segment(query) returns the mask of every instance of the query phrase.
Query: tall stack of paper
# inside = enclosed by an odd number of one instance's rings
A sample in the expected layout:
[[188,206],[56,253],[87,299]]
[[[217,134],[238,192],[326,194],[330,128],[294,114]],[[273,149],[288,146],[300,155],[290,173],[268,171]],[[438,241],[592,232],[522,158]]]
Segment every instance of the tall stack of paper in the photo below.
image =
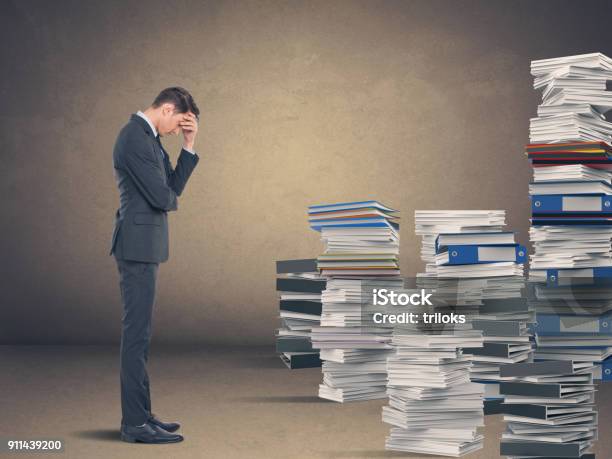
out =
[[483,332],[485,344],[481,349],[470,349],[464,351],[473,355],[471,373],[472,380],[486,385],[484,410],[486,414],[498,413],[503,398],[499,393],[499,365],[506,363],[524,361],[531,358],[532,351],[527,324],[533,322],[534,316],[523,296],[523,264],[526,258],[526,248],[516,243],[514,233],[503,231],[505,223],[505,210],[464,210],[460,211],[415,211],[416,232],[422,236],[421,256],[426,265],[426,273],[416,275],[428,286],[426,279],[435,279],[435,287],[439,292],[445,282],[454,286],[456,304],[463,306],[478,306],[468,312],[475,328]]
[[[448,325],[441,322],[413,326],[399,325],[394,328],[391,342],[395,351],[388,359],[388,382],[389,406],[383,408],[383,420],[394,425],[386,442],[386,449],[451,456],[459,456],[482,448],[482,438],[477,429],[483,425],[483,398],[486,386],[469,381],[474,359],[479,361],[479,377],[490,380],[499,370],[499,364],[509,360],[527,358],[530,351],[529,341],[519,343],[526,329],[512,331],[517,335],[517,342],[502,338],[513,334],[501,329],[510,318],[516,326],[528,318],[523,311],[516,308],[509,312],[498,303],[520,297],[522,285],[522,266],[527,250],[515,242],[514,234],[502,231],[505,221],[505,211],[415,211],[416,233],[422,236],[421,258],[426,264],[426,272],[417,274],[417,287],[430,289],[436,299],[431,311],[443,315],[459,313],[469,319],[462,325]],[[484,343],[482,328],[487,330],[490,340]],[[473,319],[481,329],[474,328]]]
[[404,282],[399,276],[398,254],[399,250],[398,218],[394,210],[376,201],[356,202],[320,205],[308,207],[310,228],[321,232],[321,238],[325,245],[324,253],[318,257],[317,265],[321,275],[327,278],[327,285],[322,294],[321,326],[312,329],[312,341],[314,349],[319,349],[322,361],[323,381],[319,388],[319,397],[339,402],[366,400],[386,397],[386,357],[390,349],[390,329],[374,326],[365,305],[371,301],[372,288],[400,288]]
[[543,88],[543,99],[538,111],[538,118],[531,122],[530,138],[533,143],[525,148],[534,169],[534,180],[530,186],[532,217],[530,235],[536,252],[531,256],[530,280],[540,283],[535,286],[534,301],[537,310],[536,341],[536,359],[558,359],[571,357],[577,361],[598,363],[597,376],[605,380],[612,378],[612,340],[606,324],[612,309],[611,295],[612,262],[612,123],[607,122],[603,114],[612,109],[612,59],[599,53],[533,61],[531,66],[535,89]]
[[559,360],[555,361],[542,361],[501,366],[501,376],[512,379],[501,383],[500,392],[506,397],[503,405],[504,419],[507,423],[507,429],[502,435],[500,454],[515,458],[595,458],[588,450],[597,438],[597,412],[594,405],[593,367],[591,362],[574,362],[570,360]]
[[[603,114],[612,108],[612,93],[607,91],[612,74],[612,60],[599,53],[531,61],[531,73],[535,77],[534,88],[543,90],[537,118],[530,120],[530,143],[525,149],[534,169],[533,181],[529,187],[532,213],[530,235],[535,251],[531,258],[529,279],[533,282],[530,303],[536,308],[536,322],[533,326],[536,345],[535,362],[502,367],[501,376],[516,377],[517,381],[501,383],[500,391],[506,395],[503,407],[509,429],[503,436],[501,452],[512,457],[582,457],[596,438],[597,417],[594,410],[593,362],[606,353],[587,348],[589,344],[604,344],[591,333],[581,334],[588,320],[578,318],[577,312],[586,311],[586,317],[605,306],[606,300],[596,284],[601,270],[607,271],[612,264],[612,222],[610,208],[612,201],[610,147],[612,124],[607,122]],[[554,320],[561,320],[558,328],[554,330]]]
[[612,139],[612,124],[606,121],[603,114],[612,108],[612,92],[608,91],[612,77],[612,59],[600,53],[592,53],[580,55],[532,61],[531,72],[534,77],[534,88],[542,90],[542,102],[538,110],[538,116],[530,120],[530,142],[535,144],[540,143],[559,143],[572,141],[605,142],[609,144]]
[[312,328],[320,326],[321,306],[321,292],[325,289],[326,280],[319,275],[316,264],[316,259],[301,259],[299,260],[285,260],[276,262],[277,279],[276,286],[280,296],[279,303],[281,326],[276,332],[276,349],[284,363],[291,369],[299,368],[320,367],[321,363],[318,350],[312,348],[311,335]]

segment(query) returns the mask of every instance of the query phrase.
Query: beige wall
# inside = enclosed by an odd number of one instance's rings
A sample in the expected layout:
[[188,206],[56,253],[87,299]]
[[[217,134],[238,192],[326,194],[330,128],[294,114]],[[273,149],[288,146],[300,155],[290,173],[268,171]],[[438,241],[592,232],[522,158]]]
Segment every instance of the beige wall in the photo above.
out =
[[[278,307],[274,290],[274,259],[315,257],[323,246],[307,225],[305,213],[308,204],[376,198],[403,211],[401,269],[408,276],[421,267],[412,219],[414,209],[507,209],[508,223],[527,242],[529,168],[522,149],[528,138],[528,120],[535,112],[539,94],[532,90],[529,60],[597,50],[610,53],[606,31],[611,8],[604,2],[426,1],[80,2],[2,2],[1,152],[3,291],[0,343],[77,342],[118,342],[121,312],[116,265],[108,250],[118,196],[112,171],[111,153],[116,134],[132,112],[147,105],[161,88],[178,84],[191,90],[204,114],[196,147],[202,158],[171,220],[171,259],[160,267],[155,323],[155,341],[272,343]],[[176,161],[178,138],[164,141]]]

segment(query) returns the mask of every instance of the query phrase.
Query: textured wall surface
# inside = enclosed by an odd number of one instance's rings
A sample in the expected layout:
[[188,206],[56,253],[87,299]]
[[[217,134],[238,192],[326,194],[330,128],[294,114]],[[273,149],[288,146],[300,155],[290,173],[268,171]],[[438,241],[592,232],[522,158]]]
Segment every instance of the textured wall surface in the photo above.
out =
[[[612,54],[607,31],[612,10],[610,2],[490,1],[249,1],[245,2],[131,1],[101,2],[0,1],[2,71],[0,126],[2,225],[2,304],[0,320],[0,343],[113,343],[119,340],[121,311],[116,264],[108,251],[118,197],[110,161],[114,138],[131,113],[148,105],[161,88],[178,84],[191,90],[203,113],[197,149],[202,159],[170,220],[171,259],[161,266],[154,324],[156,342],[272,343],[277,313],[274,285],[274,259],[316,256],[323,245],[307,226],[305,211],[309,204],[374,198],[403,211],[401,269],[408,276],[421,267],[412,219],[414,209],[507,209],[507,222],[527,242],[529,168],[522,149],[540,96],[533,89],[528,63],[533,59],[596,51]],[[174,162],[178,152],[179,138],[164,140]]]

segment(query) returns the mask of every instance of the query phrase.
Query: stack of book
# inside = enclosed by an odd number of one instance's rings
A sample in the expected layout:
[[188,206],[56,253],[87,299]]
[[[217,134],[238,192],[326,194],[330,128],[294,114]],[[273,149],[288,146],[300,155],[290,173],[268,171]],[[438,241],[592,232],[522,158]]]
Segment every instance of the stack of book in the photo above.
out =
[[322,307],[321,300],[321,292],[326,288],[326,280],[319,275],[315,259],[300,259],[298,260],[285,260],[276,262],[276,288],[279,293],[279,305],[281,326],[276,332],[276,350],[285,364],[292,369],[299,368],[320,367],[321,363],[318,350],[312,348],[311,331],[313,327],[319,327]]
[[375,201],[355,202],[310,206],[308,210],[309,223],[311,228],[321,233],[321,238],[325,245],[325,252],[318,257],[318,267],[322,275],[328,277],[345,277],[364,278],[386,276],[396,276],[400,275],[398,262],[399,248],[399,219],[396,211]]
[[530,128],[530,144],[526,146],[526,153],[533,167],[534,179],[530,186],[532,216],[530,234],[535,250],[531,257],[530,280],[536,282],[534,300],[536,307],[536,359],[558,359],[571,357],[579,362],[597,362],[596,376],[608,380],[612,371],[612,340],[606,326],[612,307],[610,281],[612,277],[612,126],[603,115],[612,108],[612,59],[600,53],[580,55],[534,61],[531,66],[535,89],[543,89],[543,98],[538,110],[538,118],[532,120]]
[[500,454],[515,458],[569,458],[594,459],[594,454],[590,453],[589,449],[597,438],[597,413],[594,403],[593,367],[591,362],[576,362],[569,360],[557,360],[515,364],[502,366],[501,371],[502,376],[512,380],[501,382],[500,391],[505,397],[503,406],[504,420],[507,424],[507,429],[502,435]]
[[398,254],[399,250],[398,218],[394,210],[375,201],[355,202],[312,206],[308,209],[310,228],[321,232],[321,238],[325,245],[324,253],[316,259],[320,274],[328,280],[321,299],[322,305],[321,325],[312,329],[312,346],[320,351],[320,357],[323,362],[323,381],[319,388],[319,397],[339,402],[366,400],[386,397],[386,357],[390,350],[390,329],[374,326],[366,305],[372,301],[372,288],[401,288],[404,282],[399,276]]

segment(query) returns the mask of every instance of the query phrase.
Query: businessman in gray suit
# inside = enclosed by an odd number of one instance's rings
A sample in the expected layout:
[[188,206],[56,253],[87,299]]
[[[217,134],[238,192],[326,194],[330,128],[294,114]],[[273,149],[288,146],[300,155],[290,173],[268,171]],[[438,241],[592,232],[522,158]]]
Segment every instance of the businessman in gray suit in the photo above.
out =
[[[113,152],[113,165],[120,196],[120,206],[117,212],[110,253],[114,254],[118,268],[123,309],[120,360],[121,404],[122,408],[121,439],[128,442],[153,443],[169,443],[182,441],[183,437],[175,432],[181,427],[178,423],[161,421],[151,411],[149,380],[146,368],[151,332],[151,323],[159,263],[165,262],[169,255],[167,212],[177,210],[177,198],[182,192],[199,159],[193,148],[198,128],[199,109],[189,92],[180,87],[172,87],[163,90],[146,110],[133,115],[118,135]],[[182,132],[183,144],[175,169],[171,164],[169,156],[161,145],[160,136],[177,135]]]

